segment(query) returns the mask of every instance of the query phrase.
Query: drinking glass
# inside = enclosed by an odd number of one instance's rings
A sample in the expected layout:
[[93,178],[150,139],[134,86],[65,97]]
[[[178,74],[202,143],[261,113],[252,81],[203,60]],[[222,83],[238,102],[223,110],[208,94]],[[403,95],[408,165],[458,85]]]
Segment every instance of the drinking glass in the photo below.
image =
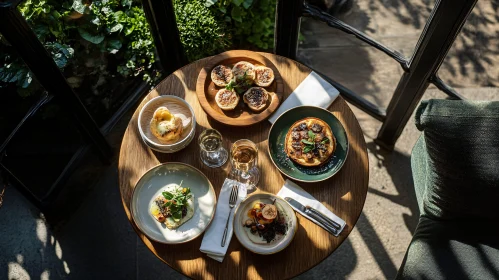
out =
[[237,141],[232,145],[230,153],[232,169],[229,175],[229,178],[245,184],[247,189],[247,193],[251,193],[255,191],[258,182],[260,177],[260,173],[257,166],[258,156],[258,149],[255,143],[246,139],[242,139]]
[[214,129],[205,129],[200,135],[198,139],[199,144],[200,148],[200,157],[203,163],[209,167],[213,168],[222,166],[227,161],[228,157],[228,153],[226,149],[222,145],[222,136],[220,132]]

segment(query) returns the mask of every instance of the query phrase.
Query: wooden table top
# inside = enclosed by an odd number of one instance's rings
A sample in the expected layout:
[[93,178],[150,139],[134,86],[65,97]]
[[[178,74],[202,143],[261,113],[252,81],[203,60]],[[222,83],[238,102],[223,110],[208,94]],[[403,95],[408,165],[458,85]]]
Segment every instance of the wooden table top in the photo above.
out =
[[[199,279],[278,279],[294,277],[312,268],[331,254],[347,238],[357,221],[363,208],[367,192],[369,171],[366,145],[362,131],[356,118],[341,96],[335,100],[329,109],[342,123],[347,133],[350,143],[349,155],[343,167],[338,174],[325,181],[311,184],[299,182],[297,183],[337,215],[346,221],[347,225],[339,237],[335,237],[299,214],[297,216],[299,227],[294,239],[286,249],[274,255],[263,256],[255,254],[245,249],[233,235],[224,261],[220,263],[199,252],[202,236],[184,244],[176,245],[165,245],[152,241],[139,230],[132,219],[129,207],[134,187],[139,179],[147,170],[163,162],[183,162],[192,165],[200,170],[210,179],[218,196],[223,182],[230,168],[230,163],[226,163],[223,167],[214,169],[204,166],[199,159],[199,147],[196,140],[199,134],[206,128],[214,128],[220,131],[224,138],[224,146],[228,149],[232,143],[239,139],[250,139],[258,145],[259,153],[259,167],[262,172],[258,188],[263,191],[275,194],[280,190],[286,178],[273,164],[268,153],[267,137],[271,124],[266,121],[247,127],[230,127],[219,123],[208,117],[199,104],[196,94],[196,81],[200,71],[210,58],[204,58],[181,68],[163,80],[140,104],[134,114],[123,137],[119,160],[119,182],[123,205],[127,216],[141,240],[160,259],[176,270],[189,277]],[[173,154],[163,154],[151,150],[142,142],[137,123],[139,113],[144,104],[155,96],[171,94],[184,98],[193,108],[197,119],[196,136],[190,145],[183,150]],[[312,71],[307,67],[290,59],[267,53],[259,53],[271,61],[279,71],[284,84],[284,97],[288,96],[304,79]]]

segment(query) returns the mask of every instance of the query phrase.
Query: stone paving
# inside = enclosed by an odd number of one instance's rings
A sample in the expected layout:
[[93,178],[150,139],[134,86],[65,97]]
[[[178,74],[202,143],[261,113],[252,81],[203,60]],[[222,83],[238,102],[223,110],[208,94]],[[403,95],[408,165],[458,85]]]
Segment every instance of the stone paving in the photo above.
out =
[[[104,167],[90,154],[85,160],[87,168],[80,170],[68,184],[81,203],[58,214],[62,218],[54,222],[50,221],[13,188],[7,190],[4,206],[0,210],[0,279],[179,279],[183,277],[157,259],[140,241],[130,226],[123,211],[118,188],[116,159],[110,166]],[[296,279],[392,279],[396,274],[418,221],[418,214],[410,168],[410,152],[419,135],[412,120],[408,123],[393,152],[388,152],[376,146],[373,141],[381,124],[354,107],[353,109],[364,131],[369,153],[370,175],[368,194],[362,215],[350,236],[330,257],[316,267],[301,275]],[[381,106],[386,106],[402,72],[397,63],[351,37],[307,19],[303,21],[302,30],[305,41],[300,45],[299,60],[314,67]],[[479,100],[499,100],[499,70],[498,63],[499,6],[493,1],[480,1],[440,70],[440,76],[468,98]],[[353,11],[341,19],[408,56],[412,53],[434,1],[396,0],[362,0],[355,3]],[[109,138],[118,150],[123,129],[130,117],[123,119]],[[423,98],[446,98],[443,94],[431,86]]]

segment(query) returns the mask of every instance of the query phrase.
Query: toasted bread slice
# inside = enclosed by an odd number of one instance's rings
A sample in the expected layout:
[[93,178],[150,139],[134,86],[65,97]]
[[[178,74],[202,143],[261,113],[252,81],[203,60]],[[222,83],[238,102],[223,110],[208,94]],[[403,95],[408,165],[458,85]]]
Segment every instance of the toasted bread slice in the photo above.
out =
[[214,67],[212,71],[211,72],[211,79],[215,84],[216,85],[221,87],[225,86],[232,80],[233,76],[231,68],[228,67],[223,65],[219,65],[215,67]]
[[232,90],[222,89],[217,92],[217,93],[215,97],[215,100],[218,106],[223,110],[232,110],[238,105],[240,98],[238,94]]
[[244,61],[240,61],[233,66],[232,70],[233,76],[235,80],[247,79],[254,80],[255,78],[255,66],[252,64],[248,62]]
[[[285,143],[285,151],[289,158],[295,162],[303,166],[319,166],[326,162],[334,152],[336,145],[336,140],[329,125],[321,119],[310,117],[295,122],[290,128],[286,136]],[[303,140],[309,143],[314,143],[314,149],[307,148],[306,146],[312,146],[303,142]],[[313,138],[309,137],[313,134]]]
[[272,69],[268,67],[262,66],[257,66],[255,69],[255,84],[259,86],[266,87],[270,85],[273,82],[274,78],[274,73]]
[[243,96],[243,100],[248,106],[251,110],[256,111],[260,111],[264,109],[267,105],[267,101],[269,100],[270,96],[269,94],[264,88],[260,87],[251,87]]

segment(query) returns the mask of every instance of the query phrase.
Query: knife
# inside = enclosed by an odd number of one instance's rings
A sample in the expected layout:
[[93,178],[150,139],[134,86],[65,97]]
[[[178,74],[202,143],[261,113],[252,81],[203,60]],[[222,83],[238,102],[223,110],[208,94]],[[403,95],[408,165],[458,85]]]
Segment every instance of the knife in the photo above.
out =
[[329,221],[324,219],[321,215],[317,215],[318,212],[316,210],[315,212],[306,207],[299,202],[294,199],[289,197],[285,197],[284,199],[292,206],[302,212],[302,213],[315,220],[323,226],[329,232],[334,235],[338,235],[338,229],[335,228]]
[[339,230],[341,229],[341,225],[336,222],[328,217],[322,213],[315,209],[308,205],[304,207],[313,212],[317,215],[322,216],[320,217],[327,221],[334,227]]

